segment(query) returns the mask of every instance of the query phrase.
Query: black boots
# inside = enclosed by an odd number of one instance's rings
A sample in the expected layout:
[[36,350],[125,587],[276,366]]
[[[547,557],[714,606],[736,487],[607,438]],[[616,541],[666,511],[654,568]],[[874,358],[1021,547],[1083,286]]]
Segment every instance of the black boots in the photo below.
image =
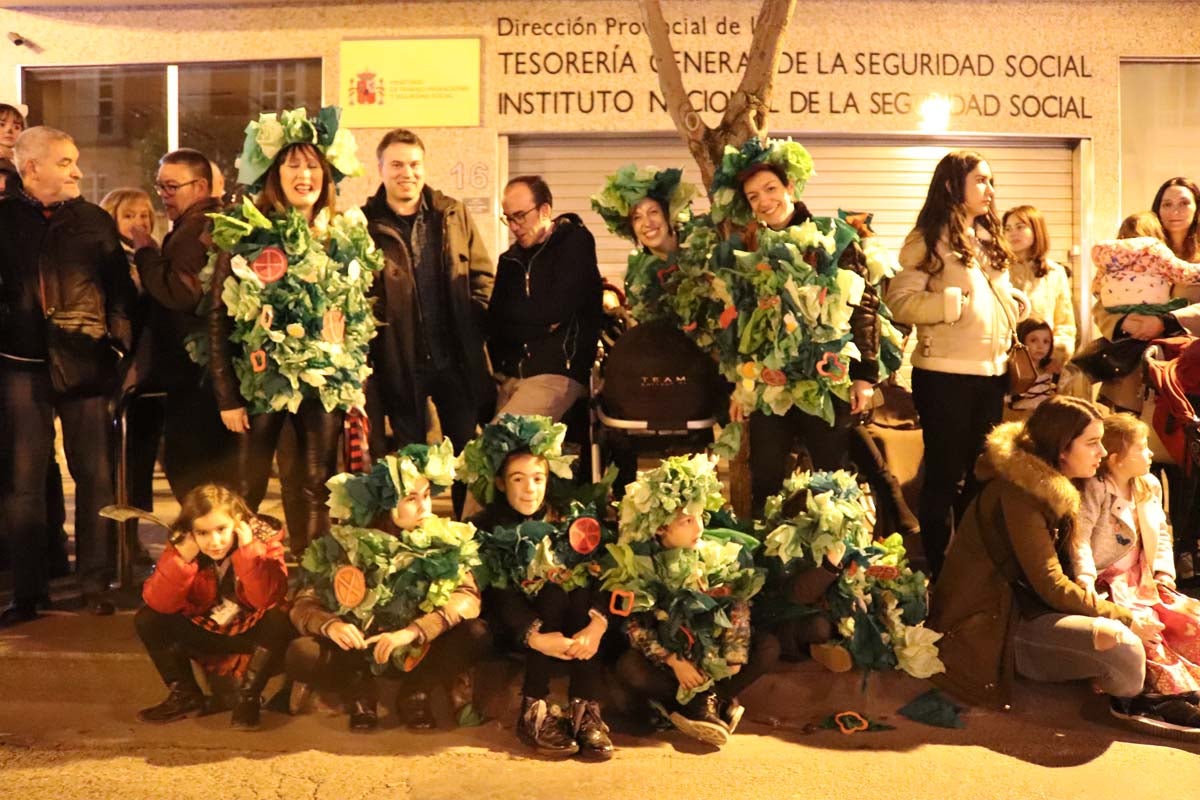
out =
[[187,678],[167,684],[170,692],[164,701],[154,706],[140,710],[136,717],[143,722],[155,724],[164,724],[203,713],[205,709],[205,698],[192,676],[189,674]]
[[720,702],[715,692],[710,691],[696,696],[679,710],[671,713],[670,718],[675,727],[685,734],[700,741],[718,747],[722,746],[728,742],[730,731],[726,722],[720,714]]
[[232,727],[241,730],[254,730],[260,727],[261,719],[262,692],[271,674],[271,668],[274,654],[269,649],[257,646],[252,654],[238,691],[236,703],[233,709],[231,720]]
[[572,698],[570,708],[570,718],[573,733],[580,757],[587,760],[604,761],[612,758],[614,747],[608,735],[609,729],[602,719],[600,706],[597,701]]
[[353,676],[344,696],[349,720],[349,731],[356,733],[366,733],[375,731],[378,727],[378,689],[371,675],[367,673]]
[[517,725],[517,734],[520,740],[543,756],[551,758],[563,758],[572,756],[579,752],[579,746],[563,718],[553,711],[544,699],[524,697]]
[[436,722],[432,709],[429,694],[423,691],[411,692],[406,696],[402,693],[397,695],[396,704],[397,717],[411,730],[430,730],[436,728]]

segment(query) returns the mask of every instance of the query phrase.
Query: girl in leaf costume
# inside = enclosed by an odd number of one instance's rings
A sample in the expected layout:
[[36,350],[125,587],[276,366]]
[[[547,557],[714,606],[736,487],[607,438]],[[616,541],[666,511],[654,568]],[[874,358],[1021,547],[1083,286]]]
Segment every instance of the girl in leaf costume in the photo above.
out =
[[935,645],[941,634],[925,628],[927,580],[923,574],[909,569],[903,539],[898,533],[877,541],[873,536],[874,519],[853,473],[841,472],[796,472],[785,481],[783,491],[768,499],[762,530],[762,559],[772,576],[772,589],[756,609],[763,622],[777,630],[786,650],[795,651],[799,645],[810,644],[813,658],[835,671],[846,671],[854,667],[863,671],[900,669],[922,680],[944,670]]
[[338,127],[338,108],[329,106],[309,120],[304,109],[264,115],[248,126],[238,179],[258,198],[224,214],[212,214],[214,247],[209,268],[201,274],[209,299],[207,342],[194,342],[190,350],[196,360],[209,366],[224,426],[238,435],[240,477],[251,508],[261,502],[280,431],[289,418],[296,429],[302,461],[304,514],[290,526],[293,553],[300,553],[311,537],[328,527],[325,483],[336,470],[337,447],[346,410],[364,405],[363,382],[369,374],[367,347],[376,330],[366,292],[381,264],[360,211],[335,214],[336,182],[346,175],[362,174],[351,135]]
[[[463,450],[460,473],[485,508],[471,520],[479,530],[481,565],[476,569],[493,622],[526,657],[522,704],[516,730],[521,741],[546,757],[567,757],[577,754],[588,760],[608,760],[614,752],[599,702],[605,671],[597,651],[609,624],[606,599],[595,587],[604,529],[595,512],[596,503],[570,503],[566,520],[551,521],[546,497],[549,484],[569,479],[571,458],[561,455],[566,426],[547,417],[502,415]],[[547,702],[554,660],[568,662],[570,706],[565,717]],[[606,501],[608,485],[601,483],[599,505]]]
[[[712,267],[728,287],[730,299],[719,318],[716,338],[724,374],[735,385],[729,410],[732,420],[749,420],[753,508],[757,511],[788,475],[788,457],[795,443],[803,443],[815,468],[834,469],[848,465],[857,418],[872,409],[875,383],[900,366],[900,337],[880,303],[878,285],[896,272],[895,260],[870,238],[869,214],[849,214],[817,219],[798,198],[814,168],[805,148],[791,141],[750,139],[740,150],[729,146],[712,182],[712,219],[744,227],[742,235],[713,250]],[[877,482],[882,490],[890,492],[889,481],[882,474]]]
[[167,700],[138,712],[140,721],[161,724],[203,713],[207,704],[192,670],[191,659],[196,658],[221,674],[235,674],[240,682],[231,721],[234,728],[249,729],[259,728],[261,695],[268,678],[282,667],[283,654],[294,633],[283,606],[288,588],[281,529],[266,518],[255,517],[237,494],[222,486],[203,484],[190,491],[182,500],[180,514],[171,531],[170,541],[142,592],[146,604],[135,616],[136,631],[169,691]]
[[[446,687],[490,649],[488,626],[479,619],[480,597],[471,568],[479,563],[473,525],[436,518],[431,511],[431,494],[451,487],[454,475],[453,447],[447,439],[438,446],[411,445],[384,459],[365,475],[337,475],[329,483],[331,512],[353,524],[333,526],[330,534],[311,543],[301,563],[304,588],[297,595],[290,617],[301,635],[287,651],[287,671],[296,680],[306,685],[339,690],[347,707],[351,731],[368,731],[377,728],[377,688],[372,673],[400,680],[396,714],[409,728],[435,728],[429,692],[439,684]],[[460,723],[473,716],[467,698],[451,694]]]
[[618,675],[638,694],[667,706],[671,722],[684,733],[709,744],[722,746],[738,725],[744,710],[737,700],[738,693],[771,668],[778,657],[778,644],[770,634],[750,634],[750,599],[763,587],[763,572],[754,566],[751,554],[757,543],[752,537],[729,529],[704,530],[705,520],[724,504],[713,462],[705,455],[666,458],[658,468],[638,473],[638,480],[628,486],[620,505],[620,541],[608,549],[617,564],[604,575],[603,588],[612,591],[614,613],[628,617],[624,627],[633,647],[618,660]]

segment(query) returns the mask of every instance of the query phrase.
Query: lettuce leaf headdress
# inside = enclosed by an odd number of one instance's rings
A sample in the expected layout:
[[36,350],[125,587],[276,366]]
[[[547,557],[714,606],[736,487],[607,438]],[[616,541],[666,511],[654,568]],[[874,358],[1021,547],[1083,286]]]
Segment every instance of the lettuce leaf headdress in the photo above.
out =
[[333,517],[348,521],[355,526],[368,526],[380,514],[396,508],[401,499],[411,490],[418,478],[425,477],[429,481],[432,494],[436,495],[451,487],[454,481],[456,461],[452,444],[447,437],[438,445],[412,444],[377,461],[367,473],[339,473],[325,483],[330,492],[327,504]]
[[737,225],[745,225],[753,220],[753,214],[741,189],[738,177],[742,172],[754,164],[765,163],[780,167],[794,185],[795,193],[794,199],[798,199],[810,177],[815,174],[811,156],[803,146],[791,140],[767,139],[765,143],[759,139],[752,137],[740,149],[727,144],[720,166],[714,174],[710,193],[712,200],[711,215],[714,222],[719,223],[727,219]]
[[628,485],[619,507],[619,539],[622,544],[650,540],[661,527],[671,522],[680,511],[704,518],[705,513],[719,510],[724,504],[721,483],[716,473],[716,463],[707,455],[702,453],[691,456],[674,456],[663,460],[659,466],[650,470],[638,472],[636,480]]
[[562,446],[566,433],[566,426],[545,416],[503,414],[494,422],[484,426],[482,433],[465,446],[457,464],[459,479],[463,480],[480,503],[486,505],[492,502],[496,494],[495,478],[500,475],[505,460],[510,454],[526,452],[546,459],[552,484],[556,479],[569,481],[572,477],[571,465],[576,456],[563,456]]
[[273,113],[261,113],[257,121],[251,121],[245,129],[246,137],[238,162],[238,182],[247,186],[248,193],[256,194],[262,190],[266,173],[279,152],[289,145],[301,143],[313,145],[329,161],[336,184],[346,177],[360,176],[365,173],[358,159],[356,142],[349,130],[339,127],[340,107],[326,106],[310,119],[304,107]]
[[637,239],[630,220],[630,214],[636,205],[648,197],[657,200],[665,211],[667,222],[676,228],[690,218],[689,206],[691,199],[698,194],[698,189],[693,184],[682,182],[682,170],[675,168],[657,170],[653,167],[641,168],[631,164],[622,167],[608,177],[604,189],[590,198],[592,207],[602,218],[610,232],[637,243]]
[[[942,634],[925,628],[927,579],[909,566],[902,536],[896,532],[881,540],[873,539],[873,519],[854,475],[842,470],[834,472],[798,472],[786,479],[781,492],[766,500],[762,560],[777,577],[769,597],[760,605],[764,618],[783,618],[827,611],[838,634],[835,643],[845,647],[861,671],[900,669],[922,680],[945,670],[935,644]],[[786,599],[787,591],[778,587],[798,570],[817,567],[825,560],[843,568],[837,580],[826,591],[820,608],[799,606]]]

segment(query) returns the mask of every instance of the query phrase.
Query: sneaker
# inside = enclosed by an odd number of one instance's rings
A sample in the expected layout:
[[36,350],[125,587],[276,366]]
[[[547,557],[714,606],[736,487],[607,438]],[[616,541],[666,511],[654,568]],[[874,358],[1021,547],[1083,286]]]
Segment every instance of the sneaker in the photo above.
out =
[[709,692],[696,696],[679,710],[670,714],[671,722],[685,735],[716,747],[720,747],[727,743],[729,738],[729,730],[719,713],[718,708],[719,701],[715,693]]
[[1152,735],[1188,741],[1200,741],[1200,709],[1182,696],[1176,695],[1162,695],[1146,693],[1133,698],[1111,698],[1110,713],[1131,727]]
[[727,701],[722,701],[720,705],[720,715],[728,730],[731,735],[735,732],[745,712],[745,707],[741,705],[737,698],[732,698]]
[[547,704],[545,700],[525,697],[522,702],[521,710],[517,725],[517,735],[520,740],[543,756],[553,758],[564,758],[576,755],[580,750],[567,721]]

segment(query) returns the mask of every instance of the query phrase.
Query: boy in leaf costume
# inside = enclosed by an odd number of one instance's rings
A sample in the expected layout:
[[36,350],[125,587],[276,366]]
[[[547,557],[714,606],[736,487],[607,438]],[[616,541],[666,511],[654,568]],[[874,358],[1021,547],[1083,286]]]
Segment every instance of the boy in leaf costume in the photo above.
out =
[[[470,568],[479,564],[473,526],[436,517],[431,513],[431,495],[452,486],[455,461],[449,439],[436,446],[410,445],[377,463],[369,474],[336,476],[329,482],[331,514],[353,524],[335,525],[329,534],[311,543],[301,560],[303,588],[297,595],[290,617],[301,635],[287,651],[287,670],[295,680],[312,686],[339,690],[347,707],[351,731],[367,731],[377,728],[377,689],[372,673],[401,680],[396,712],[409,728],[434,728],[429,693],[439,683],[446,686],[488,651],[491,639],[486,624],[478,619],[481,598]],[[459,720],[465,719],[466,709],[459,709]]]
[[[596,503],[566,502],[566,515],[550,513],[546,492],[553,481],[560,488],[571,477],[570,458],[561,455],[566,426],[547,417],[502,415],[464,449],[459,472],[485,509],[471,519],[479,530],[481,565],[475,570],[497,628],[526,655],[522,705],[516,727],[520,740],[547,757],[567,757],[577,754],[588,760],[607,760],[614,754],[599,702],[605,671],[597,652],[609,624],[607,601],[595,587],[605,530],[595,511]],[[565,717],[547,702],[553,665],[557,659],[568,662],[570,707]],[[599,505],[607,499],[607,483],[597,488]]]
[[762,560],[772,575],[772,588],[759,607],[763,623],[774,627],[790,651],[809,643],[814,658],[836,672],[856,668],[864,672],[899,669],[922,680],[944,670],[934,644],[942,635],[925,627],[927,579],[909,567],[902,537],[898,533],[875,541],[872,533],[874,521],[853,473],[841,472],[797,472],[786,480],[782,491],[767,500],[764,524]]
[[736,695],[772,667],[778,657],[778,644],[770,634],[750,636],[750,599],[763,587],[764,575],[753,563],[752,551],[757,542],[743,533],[726,529],[704,530],[705,521],[724,504],[714,464],[706,454],[692,456],[667,458],[657,468],[638,474],[638,480],[628,486],[620,505],[620,542],[607,548],[617,564],[604,575],[603,588],[612,591],[614,612],[628,617],[624,627],[633,647],[618,661],[618,675],[636,692],[669,708],[670,721],[683,733],[715,746],[725,744],[744,713]]

